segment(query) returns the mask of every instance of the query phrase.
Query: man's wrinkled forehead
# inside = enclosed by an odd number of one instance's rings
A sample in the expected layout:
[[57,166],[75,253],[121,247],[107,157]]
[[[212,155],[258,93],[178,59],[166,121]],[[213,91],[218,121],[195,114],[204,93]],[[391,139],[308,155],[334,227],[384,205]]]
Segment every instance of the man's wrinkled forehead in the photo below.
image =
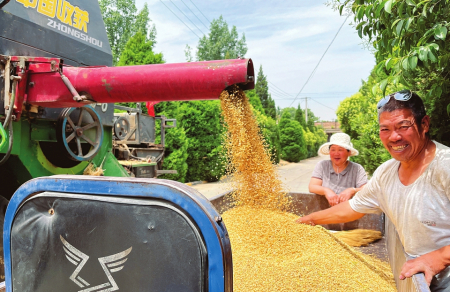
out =
[[[410,126],[414,125],[414,119],[412,118],[407,118],[402,120],[394,122],[394,126],[398,127],[405,126]],[[390,126],[393,123],[380,123],[379,127],[381,128]]]
[[402,123],[407,123],[414,124],[414,117],[411,110],[407,109],[400,109],[389,112],[387,111],[380,114],[379,123],[380,127],[383,125],[391,124],[395,124],[396,125]]

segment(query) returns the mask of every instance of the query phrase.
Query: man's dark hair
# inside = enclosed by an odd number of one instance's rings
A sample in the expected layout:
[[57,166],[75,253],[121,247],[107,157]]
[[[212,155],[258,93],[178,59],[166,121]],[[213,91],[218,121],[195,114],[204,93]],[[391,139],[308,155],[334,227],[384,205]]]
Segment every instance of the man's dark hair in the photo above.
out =
[[378,121],[380,118],[381,113],[386,112],[392,112],[399,109],[410,109],[414,117],[415,122],[420,128],[422,120],[426,114],[425,108],[422,100],[415,92],[411,92],[412,95],[410,99],[406,101],[400,101],[395,99],[393,94],[390,95],[390,100],[378,110]]

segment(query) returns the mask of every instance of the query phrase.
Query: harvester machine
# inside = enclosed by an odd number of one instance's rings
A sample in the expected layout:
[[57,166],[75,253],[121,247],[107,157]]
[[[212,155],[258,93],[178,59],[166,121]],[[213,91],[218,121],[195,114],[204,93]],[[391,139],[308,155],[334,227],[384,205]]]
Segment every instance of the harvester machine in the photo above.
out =
[[[231,249],[226,229],[218,213],[207,200],[194,190],[180,183],[156,178],[160,174],[174,172],[162,169],[165,129],[176,126],[176,121],[162,116],[155,116],[153,107],[157,102],[217,99],[223,90],[235,84],[245,90],[254,88],[253,61],[246,59],[116,67],[112,67],[112,54],[98,3],[94,0],[0,0],[0,156],[1,206],[5,216],[3,238],[5,278],[2,290],[11,291],[232,291]],[[82,175],[91,164],[103,170],[103,176]],[[137,103],[136,108],[118,106],[113,103]],[[145,102],[149,114],[142,113],[141,102]],[[159,119],[161,139],[155,138]]]

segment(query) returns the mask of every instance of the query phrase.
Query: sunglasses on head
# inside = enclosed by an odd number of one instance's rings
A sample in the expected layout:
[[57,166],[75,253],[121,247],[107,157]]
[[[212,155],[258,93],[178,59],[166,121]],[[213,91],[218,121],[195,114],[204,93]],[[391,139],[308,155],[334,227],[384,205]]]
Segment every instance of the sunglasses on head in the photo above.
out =
[[378,110],[382,107],[387,103],[388,103],[391,97],[394,97],[396,100],[401,101],[408,101],[412,96],[412,92],[409,90],[404,90],[391,94],[385,97],[378,102],[377,106],[377,110]]

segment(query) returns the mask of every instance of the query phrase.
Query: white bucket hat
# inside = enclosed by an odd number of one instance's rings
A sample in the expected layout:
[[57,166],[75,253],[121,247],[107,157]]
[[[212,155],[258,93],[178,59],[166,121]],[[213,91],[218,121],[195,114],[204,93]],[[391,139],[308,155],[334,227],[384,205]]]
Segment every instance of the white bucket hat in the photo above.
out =
[[319,147],[318,153],[319,155],[324,156],[331,154],[329,149],[331,145],[337,145],[342,147],[350,151],[350,156],[356,156],[360,153],[354,148],[349,135],[344,133],[334,133],[330,138],[330,142],[328,142]]

